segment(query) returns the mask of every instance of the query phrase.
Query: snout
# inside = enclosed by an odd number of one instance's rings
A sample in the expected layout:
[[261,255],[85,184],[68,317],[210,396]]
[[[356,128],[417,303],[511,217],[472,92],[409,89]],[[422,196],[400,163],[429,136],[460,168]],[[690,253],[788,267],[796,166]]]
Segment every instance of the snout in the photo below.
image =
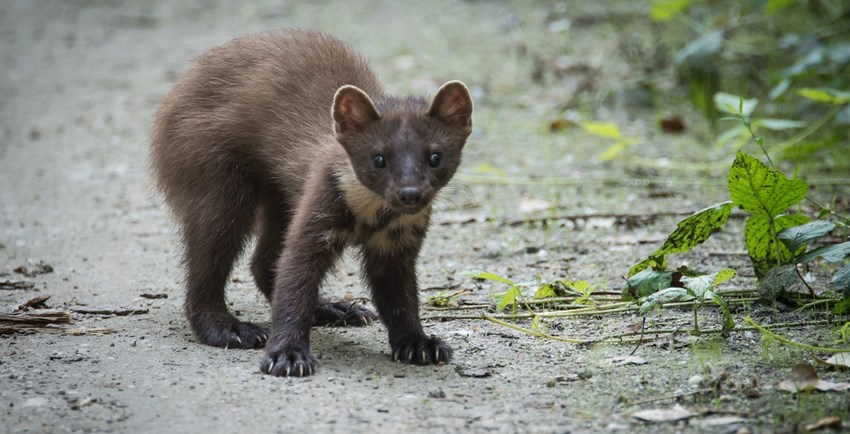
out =
[[423,200],[423,193],[421,188],[417,187],[404,187],[398,190],[398,198],[400,203],[404,206],[414,206],[419,205]]

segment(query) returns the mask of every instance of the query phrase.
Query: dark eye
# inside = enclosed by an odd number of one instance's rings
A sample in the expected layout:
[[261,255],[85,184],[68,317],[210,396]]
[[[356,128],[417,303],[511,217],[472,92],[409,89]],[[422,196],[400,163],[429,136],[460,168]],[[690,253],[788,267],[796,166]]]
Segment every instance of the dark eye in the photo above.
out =
[[438,167],[440,163],[441,159],[441,155],[442,154],[434,152],[436,153],[431,153],[429,157],[429,166],[434,167]]
[[385,158],[382,155],[378,154],[373,157],[373,163],[376,168],[382,168],[386,166]]

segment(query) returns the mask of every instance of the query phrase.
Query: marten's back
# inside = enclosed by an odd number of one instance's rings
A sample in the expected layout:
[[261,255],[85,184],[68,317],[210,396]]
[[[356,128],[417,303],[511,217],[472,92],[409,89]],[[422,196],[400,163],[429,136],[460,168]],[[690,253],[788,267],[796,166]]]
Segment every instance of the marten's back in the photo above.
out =
[[383,92],[375,76],[363,59],[346,44],[329,35],[314,31],[287,29],[240,38],[209,50],[198,58],[166,97],[157,113],[151,138],[151,162],[159,185],[166,194],[183,184],[202,185],[206,177],[221,173],[220,166],[239,167],[254,175],[276,180],[290,185],[302,182],[312,159],[338,150],[326,148],[333,145],[333,122],[331,114],[334,92],[343,85],[355,85],[371,95],[380,96]]

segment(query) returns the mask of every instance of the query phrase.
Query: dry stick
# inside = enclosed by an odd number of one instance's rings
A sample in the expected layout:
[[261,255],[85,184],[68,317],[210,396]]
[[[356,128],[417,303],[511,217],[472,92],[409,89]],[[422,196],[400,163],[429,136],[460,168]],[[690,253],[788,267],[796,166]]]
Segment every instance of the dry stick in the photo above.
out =
[[634,354],[640,346],[643,341],[643,336],[645,328],[646,317],[645,316],[642,318],[640,334],[641,333],[636,346],[635,347],[631,352],[629,355],[634,355]]
[[817,300],[813,302],[808,303],[794,310],[793,312],[799,312],[805,309],[806,309],[822,304],[834,303],[840,301],[839,299],[827,298],[828,299],[823,299]]
[[578,344],[582,344],[590,342],[585,340],[566,338],[547,334],[540,331],[521,327],[492,317],[485,314],[480,317],[496,324],[516,330],[533,336],[543,337],[543,338]]
[[[494,318],[507,319],[527,319],[536,317],[549,318],[561,318],[577,316],[589,316],[636,311],[640,308],[637,306],[627,306],[632,302],[623,302],[604,305],[596,307],[583,307],[570,310],[564,310],[536,313],[496,314],[488,315]],[[424,317],[423,320],[451,320],[480,319],[480,315],[435,315]],[[692,306],[693,302],[664,303],[660,308],[674,308],[686,306]],[[726,302],[731,304],[738,303],[749,303],[759,299],[755,297],[729,300]],[[716,303],[708,302],[702,304],[716,306]]]
[[[771,324],[771,328],[792,328],[825,324],[829,324],[834,322],[834,320],[821,320],[817,321],[807,321],[783,323]],[[629,332],[622,334],[604,337],[594,342],[602,342],[619,340],[623,343],[637,342],[635,340],[622,341],[622,338],[638,335],[643,332]],[[674,329],[666,329],[648,330],[642,333],[646,335],[671,334],[675,334],[681,332],[680,328]],[[724,332],[722,328],[702,329],[701,334],[715,334]],[[760,331],[759,328],[753,326],[737,327],[731,331]],[[850,351],[849,349],[842,351]]]
[[850,352],[850,349],[831,348],[814,346],[793,341],[789,339],[773,333],[763,326],[761,326],[754,321],[751,317],[748,316],[743,318],[744,321],[763,334],[772,338],[782,343],[812,351],[834,353],[843,353]]
[[426,301],[421,303],[421,305],[427,305],[432,304],[438,302],[442,300],[447,300],[451,298],[459,295],[469,291],[468,289],[461,289],[450,294],[442,296],[432,298]]
[[677,399],[700,394],[713,392],[716,390],[712,388],[706,388],[700,389],[690,392],[681,394],[670,395],[654,398],[638,401],[625,404],[629,406],[634,406],[657,402],[666,400]]

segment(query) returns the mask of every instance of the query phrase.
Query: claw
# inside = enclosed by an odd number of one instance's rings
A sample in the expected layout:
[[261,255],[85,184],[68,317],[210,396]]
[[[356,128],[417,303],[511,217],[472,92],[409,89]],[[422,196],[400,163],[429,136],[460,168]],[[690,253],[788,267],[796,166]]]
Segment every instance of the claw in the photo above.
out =
[[399,361],[400,350],[394,350],[392,355],[394,363]]
[[275,362],[272,358],[272,360],[269,360],[268,367],[267,369],[270,374],[275,364]]
[[414,349],[410,349],[408,352],[407,359],[405,359],[409,362],[413,360]]
[[434,360],[435,364],[439,364],[440,363],[440,359],[439,355],[440,353],[439,349],[435,349],[434,356]]
[[287,376],[288,377],[290,373],[290,366],[287,366],[285,372],[285,376]]
[[421,352],[421,362],[423,362],[423,363],[427,361],[427,356],[426,351],[424,348]]
[[297,376],[302,377],[303,377],[303,365],[301,364],[300,363],[298,367],[299,375]]
[[240,346],[242,346],[242,342],[241,338],[237,335],[235,337]]
[[369,322],[364,316],[360,315],[359,314],[359,319],[360,319],[362,324],[366,325],[370,323]]

